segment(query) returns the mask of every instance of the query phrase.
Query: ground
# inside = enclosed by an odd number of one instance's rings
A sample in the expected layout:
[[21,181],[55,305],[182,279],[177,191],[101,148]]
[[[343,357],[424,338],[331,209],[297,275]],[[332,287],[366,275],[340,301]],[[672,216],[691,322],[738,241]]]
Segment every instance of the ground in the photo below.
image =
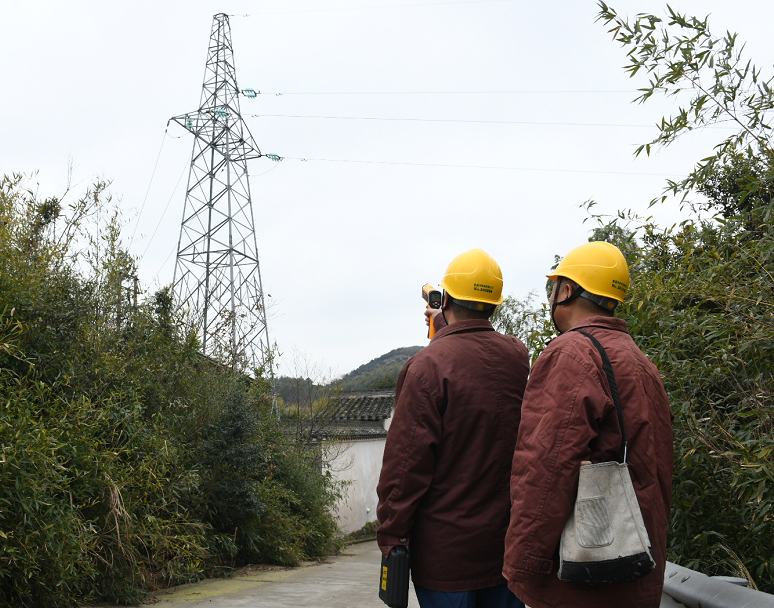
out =
[[[341,555],[329,558],[323,562],[307,562],[298,568],[247,568],[231,579],[210,579],[194,584],[168,589],[155,594],[149,601],[153,608],[189,608],[205,606],[209,608],[229,608],[262,606],[260,608],[385,608],[378,595],[381,556],[375,540],[347,546]],[[409,607],[417,607],[418,603],[410,584]]]

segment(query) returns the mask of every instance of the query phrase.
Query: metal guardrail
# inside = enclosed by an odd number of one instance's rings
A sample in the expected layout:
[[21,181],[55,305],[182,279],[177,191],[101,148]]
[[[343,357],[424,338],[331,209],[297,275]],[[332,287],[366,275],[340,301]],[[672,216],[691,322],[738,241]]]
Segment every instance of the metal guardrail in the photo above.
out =
[[774,608],[774,596],[766,593],[747,588],[745,579],[736,579],[728,577],[709,577],[702,573],[667,562],[665,574],[664,595],[661,604],[661,608],[675,608],[682,605],[688,608]]

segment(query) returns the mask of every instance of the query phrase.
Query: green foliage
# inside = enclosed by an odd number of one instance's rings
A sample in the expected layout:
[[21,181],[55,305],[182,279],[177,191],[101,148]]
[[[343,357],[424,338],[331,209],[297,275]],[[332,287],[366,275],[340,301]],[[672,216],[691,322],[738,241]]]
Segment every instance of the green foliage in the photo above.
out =
[[374,390],[382,390],[395,389],[397,385],[397,380],[400,372],[398,370],[398,374],[389,373],[383,376],[370,384],[369,389]]
[[275,385],[277,394],[286,405],[294,405],[308,401],[317,397],[319,392],[324,391],[325,386],[314,381],[310,378],[284,376],[278,376],[275,380]]
[[661,371],[675,416],[675,467],[669,553],[672,560],[710,574],[739,574],[768,592],[774,591],[774,558],[765,546],[774,533],[774,468],[771,457],[774,446],[774,281],[769,269],[774,265],[774,225],[760,223],[755,234],[743,230],[749,218],[724,221],[687,221],[667,231],[647,224],[640,227],[641,247],[632,270],[632,286],[621,314],[628,321],[631,334]]
[[706,197],[707,202],[704,207],[717,211],[725,218],[731,218],[746,214],[751,219],[745,225],[746,230],[755,231],[754,216],[749,214],[754,211],[770,208],[774,197],[774,175],[765,161],[758,157],[746,153],[744,154],[732,154],[723,160],[723,164],[718,164],[715,172],[707,176],[705,180],[697,185],[697,190]]
[[[774,105],[774,77],[765,75],[751,61],[742,59],[743,45],[739,45],[736,34],[727,33],[722,37],[715,37],[709,29],[708,18],[703,19],[682,15],[667,5],[667,22],[652,14],[640,14],[631,22],[600,1],[598,19],[610,27],[615,40],[628,49],[626,71],[633,77],[642,71],[649,76],[648,84],[640,88],[639,102],[643,103],[657,93],[680,98],[691,96],[672,117],[660,119],[658,137],[638,147],[636,152],[650,154],[651,148],[669,145],[686,132],[720,122],[738,127],[738,131],[717,145],[713,156],[701,160],[684,180],[668,182],[667,193],[686,195],[693,190],[722,175],[724,169],[733,168],[732,160],[742,158],[749,160],[758,157],[770,183],[774,158],[770,143]],[[749,192],[758,189],[754,179],[743,188]],[[759,201],[766,205],[767,213],[771,212],[771,196]]]
[[346,540],[349,542],[361,542],[367,540],[375,539],[378,529],[380,525],[378,521],[374,520],[366,523],[361,529],[354,531],[347,535]]
[[505,334],[517,336],[526,345],[533,363],[551,339],[557,335],[550,317],[550,312],[546,303],[539,305],[535,302],[537,296],[535,292],[531,292],[521,301],[510,295],[505,297],[503,302],[499,305],[490,319],[495,330]]
[[15,176],[0,183],[0,605],[66,607],[96,601],[124,604],[140,602],[148,590],[193,581],[226,567],[262,560],[288,564],[336,550],[336,527],[330,508],[337,496],[335,484],[304,450],[283,433],[271,413],[270,384],[259,374],[250,379],[199,355],[197,338],[175,311],[168,288],[139,303],[136,299],[134,262],[121,246],[119,217],[111,208],[106,183],[98,183],[63,213],[60,199],[38,201],[34,193],[23,189],[23,178]]
[[[72,486],[78,483],[78,470],[68,463],[66,440],[79,421],[89,426],[88,407],[76,407],[74,412],[67,406],[50,399],[50,389],[39,383],[4,382],[2,394],[3,409],[0,427],[0,539],[0,599],[4,605],[56,605],[56,589],[77,595],[83,594],[96,569],[88,555],[95,541],[87,522],[83,521],[67,502]],[[57,429],[46,428],[39,424],[42,407],[50,401],[59,406],[56,412],[61,421]]]
[[288,442],[287,434],[274,421],[267,402],[256,408],[243,391],[235,391],[226,397],[224,407],[217,419],[208,427],[205,438],[200,445],[204,499],[207,510],[203,517],[217,531],[234,537],[237,548],[236,558],[241,563],[278,563],[284,565],[296,565],[303,558],[319,558],[339,548],[335,536],[338,530],[330,512],[338,496],[335,484],[329,475],[320,473],[319,461],[305,446]]
[[766,545],[774,532],[774,468],[771,457],[774,447],[774,275],[774,226],[772,214],[772,192],[774,188],[774,152],[770,146],[774,79],[767,77],[751,62],[743,60],[736,33],[715,38],[709,30],[708,20],[682,15],[667,6],[667,22],[651,14],[640,14],[631,23],[600,1],[599,19],[610,26],[615,39],[628,49],[628,72],[633,76],[643,70],[650,78],[637,101],[644,102],[657,92],[672,96],[691,96],[674,117],[661,119],[658,137],[636,150],[649,154],[652,146],[666,146],[690,130],[725,121],[739,129],[715,147],[715,155],[701,160],[683,181],[669,181],[662,202],[670,194],[682,194],[683,201],[696,191],[706,197],[691,207],[715,214],[709,220],[695,217],[667,230],[647,223],[637,226],[635,241],[623,221],[626,213],[597,229],[614,236],[627,236],[623,244],[635,259],[632,265],[632,284],[622,315],[627,318],[632,335],[660,369],[675,415],[675,467],[669,555],[672,560],[711,574],[738,573],[766,592],[774,592],[774,558]]

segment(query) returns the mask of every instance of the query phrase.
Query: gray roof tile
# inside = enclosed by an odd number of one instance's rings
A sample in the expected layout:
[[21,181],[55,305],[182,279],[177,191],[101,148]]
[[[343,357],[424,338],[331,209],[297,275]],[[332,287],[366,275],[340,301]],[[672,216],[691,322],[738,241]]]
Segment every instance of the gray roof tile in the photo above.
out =
[[360,391],[348,393],[343,393],[332,399],[327,408],[330,408],[332,421],[356,421],[360,422],[371,421],[381,421],[390,417],[395,404],[395,397],[394,390],[384,390],[380,391]]

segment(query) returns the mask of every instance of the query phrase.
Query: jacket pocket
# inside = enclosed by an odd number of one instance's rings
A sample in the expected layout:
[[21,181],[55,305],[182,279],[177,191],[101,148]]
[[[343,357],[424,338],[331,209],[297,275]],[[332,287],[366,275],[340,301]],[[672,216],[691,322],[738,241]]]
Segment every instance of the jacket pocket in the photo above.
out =
[[579,545],[586,548],[604,547],[612,544],[614,538],[604,495],[578,500],[575,507],[575,516],[577,540]]

